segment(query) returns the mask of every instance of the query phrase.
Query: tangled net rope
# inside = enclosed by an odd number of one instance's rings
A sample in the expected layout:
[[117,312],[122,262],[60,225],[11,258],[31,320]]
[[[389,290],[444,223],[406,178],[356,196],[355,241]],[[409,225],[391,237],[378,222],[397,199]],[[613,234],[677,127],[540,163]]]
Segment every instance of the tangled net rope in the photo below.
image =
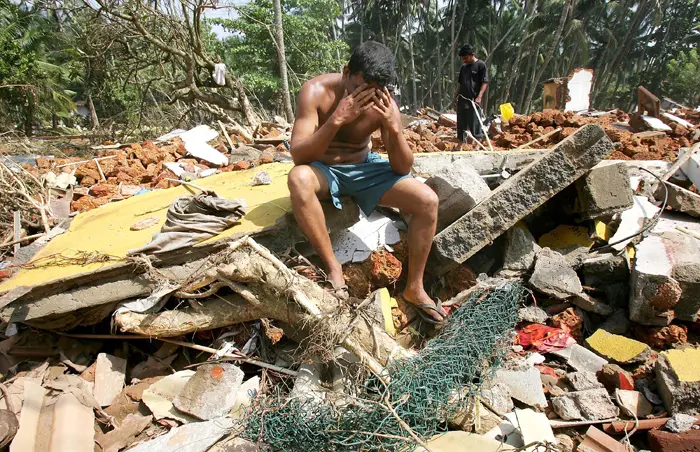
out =
[[446,420],[459,413],[464,413],[484,382],[501,364],[513,330],[517,322],[517,307],[528,291],[519,283],[502,281],[498,286],[487,287],[474,293],[449,319],[447,325],[414,357],[394,362],[387,367],[388,384],[373,376],[367,379],[360,391],[360,397],[350,397],[350,403],[343,407],[315,400],[288,399],[284,401],[269,396],[254,408],[242,436],[268,446],[273,450],[296,451],[321,451],[398,450],[431,437],[446,428]]

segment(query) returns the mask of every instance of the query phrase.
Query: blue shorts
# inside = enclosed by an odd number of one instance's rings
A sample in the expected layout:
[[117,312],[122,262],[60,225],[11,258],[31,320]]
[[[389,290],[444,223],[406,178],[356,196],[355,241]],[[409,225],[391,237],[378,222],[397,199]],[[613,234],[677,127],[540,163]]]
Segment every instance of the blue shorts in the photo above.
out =
[[310,164],[322,171],[328,182],[332,202],[336,208],[342,209],[342,204],[340,200],[340,196],[346,195],[351,197],[358,205],[365,215],[369,216],[375,209],[384,193],[393,187],[399,181],[412,176],[408,175],[400,175],[393,171],[388,160],[381,158],[376,152],[370,152],[367,156],[365,162],[357,164],[337,165],[329,166],[316,160]]

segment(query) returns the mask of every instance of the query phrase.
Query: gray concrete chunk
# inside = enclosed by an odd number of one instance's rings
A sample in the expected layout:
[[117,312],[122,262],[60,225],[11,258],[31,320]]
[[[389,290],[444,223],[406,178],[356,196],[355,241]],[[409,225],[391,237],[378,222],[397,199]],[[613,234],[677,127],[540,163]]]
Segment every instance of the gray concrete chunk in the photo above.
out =
[[522,371],[508,370],[502,369],[498,370],[496,376],[498,382],[505,384],[508,388],[511,397],[531,406],[547,407],[547,401],[543,390],[539,372],[536,368],[532,367]]
[[109,406],[123,389],[125,382],[125,377],[127,362],[121,358],[103,353],[100,353],[97,358],[95,370],[95,381],[94,394],[95,398],[102,407]]
[[547,154],[535,161],[497,188],[482,202],[436,236],[432,255],[433,263],[428,266],[434,274],[443,274],[463,262],[513,226],[513,225],[579,178],[613,151],[613,145],[599,125],[586,125],[558,144]]
[[555,412],[564,420],[603,420],[617,417],[619,414],[619,410],[613,403],[605,389],[593,389],[568,393],[552,398],[552,406]]
[[633,194],[631,189],[627,167],[623,162],[617,164],[594,168],[583,177],[577,180],[575,184],[578,194],[578,200],[580,204],[580,212],[578,216],[580,220],[591,219],[604,216],[609,216],[627,210],[633,206]]
[[604,365],[608,364],[608,361],[600,357],[591,351],[577,344],[575,344],[570,347],[570,354],[567,362],[575,369],[579,371],[588,371],[596,373],[602,369]]
[[662,184],[656,190],[653,197],[662,202],[665,198],[666,191],[665,193],[664,187],[668,188],[668,198],[667,205],[671,207],[674,210],[685,213],[694,217],[700,217],[700,196],[679,186],[672,184]]
[[602,388],[604,387],[602,383],[600,383],[595,373],[587,371],[578,371],[567,374],[568,379],[573,388],[577,391],[592,389]]
[[564,257],[559,253],[548,248],[544,248],[537,253],[534,270],[528,284],[535,289],[547,295],[560,299],[566,299],[572,296],[582,294],[582,287],[577,274],[567,263]]
[[199,366],[194,376],[191,377],[181,392],[173,401],[173,405],[179,410],[203,420],[211,420],[227,414],[235,405],[244,374],[236,365],[226,363],[206,364]]
[[436,171],[425,183],[438,195],[440,201],[438,211],[437,231],[441,231],[470,210],[489,195],[491,191],[480,175],[468,162],[461,160],[445,166]]
[[527,272],[531,269],[535,261],[535,255],[541,248],[536,242],[534,238],[525,225],[521,223],[507,231],[503,270],[507,270]]

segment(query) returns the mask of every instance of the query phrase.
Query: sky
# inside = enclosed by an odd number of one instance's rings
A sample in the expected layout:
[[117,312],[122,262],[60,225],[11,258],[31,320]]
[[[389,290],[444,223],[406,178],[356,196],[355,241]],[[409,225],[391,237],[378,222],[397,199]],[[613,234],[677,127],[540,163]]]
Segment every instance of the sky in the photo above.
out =
[[[234,19],[239,16],[234,8],[226,6],[239,6],[247,4],[249,0],[227,0],[219,2],[220,7],[215,10],[207,10],[205,17],[210,18],[223,18]],[[232,35],[232,33],[225,31],[220,25],[213,25],[212,28],[219,40]]]

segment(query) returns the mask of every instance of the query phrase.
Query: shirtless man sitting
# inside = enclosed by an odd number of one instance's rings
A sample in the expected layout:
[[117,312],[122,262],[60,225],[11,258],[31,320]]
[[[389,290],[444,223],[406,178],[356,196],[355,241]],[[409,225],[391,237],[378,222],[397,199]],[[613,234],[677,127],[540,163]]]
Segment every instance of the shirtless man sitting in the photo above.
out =
[[[399,109],[386,87],[396,81],[395,60],[390,50],[377,42],[368,41],[356,49],[341,74],[326,74],[313,78],[304,84],[299,94],[295,121],[291,141],[291,154],[296,166],[289,172],[288,181],[293,210],[299,226],[327,268],[329,281],[336,291],[347,290],[341,266],[333,252],[320,200],[330,199],[338,210],[342,208],[340,196],[349,195],[368,217],[378,205],[398,208],[402,212],[411,216],[408,232],[409,254],[407,284],[402,297],[421,311],[421,317],[437,323],[445,318],[446,312],[438,307],[424,290],[423,276],[436,228],[438,205],[438,197],[430,188],[409,175],[415,158],[403,135]],[[384,159],[370,150],[370,136],[379,128],[389,159]]]

